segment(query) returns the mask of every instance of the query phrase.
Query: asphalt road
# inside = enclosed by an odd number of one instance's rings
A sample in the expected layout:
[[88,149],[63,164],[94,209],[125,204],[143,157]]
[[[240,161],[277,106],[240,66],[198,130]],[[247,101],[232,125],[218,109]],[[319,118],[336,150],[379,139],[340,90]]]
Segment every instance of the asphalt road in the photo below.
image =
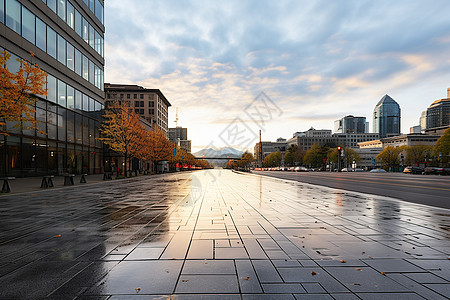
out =
[[414,175],[398,173],[379,173],[357,172],[353,173],[323,172],[292,172],[270,171],[252,171],[252,173],[284,179],[293,180],[318,185],[347,190],[390,197],[410,202],[444,208],[450,209],[450,176],[420,175]]

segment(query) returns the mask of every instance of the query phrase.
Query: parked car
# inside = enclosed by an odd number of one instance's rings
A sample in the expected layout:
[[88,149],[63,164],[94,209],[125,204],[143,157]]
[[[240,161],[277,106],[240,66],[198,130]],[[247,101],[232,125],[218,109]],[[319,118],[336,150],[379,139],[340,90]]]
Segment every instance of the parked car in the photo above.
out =
[[351,168],[344,168],[340,171],[343,172],[351,172],[354,170]]
[[437,175],[450,175],[450,168],[438,168],[437,173]]
[[308,169],[305,167],[301,166],[299,167],[295,167],[294,170],[296,172],[308,172]]
[[373,169],[369,171],[371,172],[369,173],[387,173],[387,171],[383,169]]
[[414,166],[410,166],[406,167],[403,171],[403,173],[408,174],[423,174],[421,173],[425,170],[423,168]]
[[430,167],[426,167],[426,169],[425,167],[422,173],[424,175],[437,175],[439,170],[441,173],[443,169],[443,168]]
[[357,172],[364,172],[365,170],[360,168],[356,168],[352,171]]

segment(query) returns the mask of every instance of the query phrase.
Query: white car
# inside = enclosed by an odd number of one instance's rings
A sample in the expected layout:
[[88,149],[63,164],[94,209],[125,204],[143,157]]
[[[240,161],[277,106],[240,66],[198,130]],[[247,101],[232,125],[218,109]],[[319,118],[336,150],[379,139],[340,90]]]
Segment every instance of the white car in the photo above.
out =
[[354,170],[351,168],[344,168],[340,171],[343,172],[351,172]]
[[372,173],[387,173],[386,170],[382,169],[373,169],[369,171]]

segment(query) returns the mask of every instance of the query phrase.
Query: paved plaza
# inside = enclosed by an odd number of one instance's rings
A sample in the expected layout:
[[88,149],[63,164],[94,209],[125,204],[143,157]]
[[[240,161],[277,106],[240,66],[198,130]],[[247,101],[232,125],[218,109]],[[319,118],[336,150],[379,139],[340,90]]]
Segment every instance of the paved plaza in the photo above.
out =
[[227,170],[209,170],[135,178],[0,196],[0,299],[150,299],[436,299],[447,299],[450,295],[450,210],[408,203],[389,198],[362,194],[251,174],[234,173]]

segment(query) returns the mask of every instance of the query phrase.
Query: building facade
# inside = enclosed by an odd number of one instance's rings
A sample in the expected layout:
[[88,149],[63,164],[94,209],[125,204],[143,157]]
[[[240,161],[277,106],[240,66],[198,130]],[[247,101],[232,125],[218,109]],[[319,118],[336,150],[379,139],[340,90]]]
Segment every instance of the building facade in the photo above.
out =
[[189,153],[191,153],[191,142],[187,137],[187,128],[183,128],[183,127],[178,126],[174,128],[169,128],[168,133],[169,140],[174,143],[182,149]]
[[349,115],[334,122],[334,133],[366,133],[366,118],[364,117],[355,117],[351,115]]
[[361,149],[378,148],[383,149],[388,146],[397,147],[404,146],[408,146],[427,145],[434,146],[441,135],[435,135],[415,133],[407,134],[392,137],[384,138],[372,141],[362,142],[358,144]]
[[157,126],[168,136],[168,109],[171,105],[167,99],[159,89],[149,89],[136,85],[117,84],[105,83],[106,105],[110,102],[115,101],[123,101],[128,102],[131,107],[135,109],[135,112],[154,126]]
[[445,99],[440,99],[435,101],[428,107],[426,115],[426,129],[432,129],[446,126],[450,126],[450,98]]
[[[38,130],[25,128],[19,124],[7,123],[6,128],[9,136],[0,136],[0,176],[5,175],[18,177],[68,173],[100,173],[103,165],[103,145],[98,139],[100,118],[104,108],[103,74],[104,66],[104,52],[103,41],[105,29],[103,24],[104,18],[103,0],[0,0],[0,50],[12,54],[7,66],[10,71],[16,71],[20,68],[16,58],[31,60],[47,73],[47,96],[37,96],[35,117],[38,122]],[[31,59],[30,52],[35,56]],[[40,133],[41,129],[45,134]]]
[[400,131],[401,112],[399,104],[393,99],[390,96],[386,95],[377,103],[373,112],[373,132],[378,133],[381,138],[392,136],[400,135],[401,129]]

